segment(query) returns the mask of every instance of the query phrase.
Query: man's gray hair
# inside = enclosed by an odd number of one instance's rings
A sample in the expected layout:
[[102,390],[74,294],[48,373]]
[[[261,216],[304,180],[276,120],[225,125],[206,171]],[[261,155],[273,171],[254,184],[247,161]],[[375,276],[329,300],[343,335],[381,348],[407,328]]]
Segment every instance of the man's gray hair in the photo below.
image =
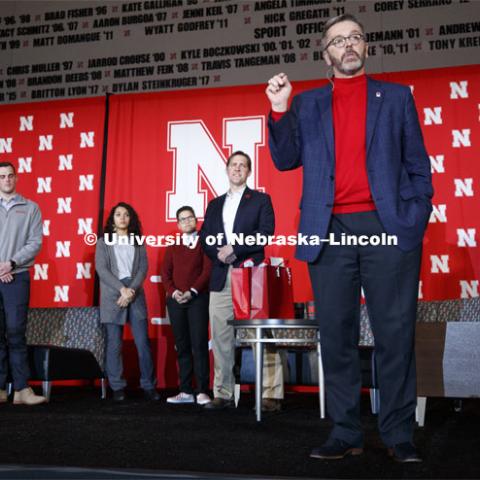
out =
[[358,20],[354,15],[346,13],[338,16],[332,17],[325,23],[324,29],[322,33],[321,42],[322,51],[326,49],[327,43],[327,34],[329,29],[336,24],[346,21],[350,21],[357,24],[360,28],[361,32],[364,33],[364,28],[362,23],[358,21]]

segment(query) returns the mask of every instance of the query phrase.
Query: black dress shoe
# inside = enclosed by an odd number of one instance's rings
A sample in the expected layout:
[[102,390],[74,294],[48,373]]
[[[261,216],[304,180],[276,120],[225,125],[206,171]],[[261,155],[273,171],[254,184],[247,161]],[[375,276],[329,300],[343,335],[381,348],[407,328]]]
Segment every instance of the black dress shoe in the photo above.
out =
[[397,444],[392,447],[388,449],[388,455],[398,462],[403,463],[416,463],[423,462],[416,448],[413,443],[409,442],[405,442],[403,443]]
[[116,402],[121,402],[125,401],[125,393],[123,389],[119,389],[121,390],[114,390],[113,393],[113,401]]
[[223,398],[216,397],[210,402],[204,405],[203,409],[204,408],[208,410],[221,410],[226,408],[230,408],[234,406],[233,400],[221,399]]
[[342,440],[338,439],[331,439],[321,446],[313,449],[309,457],[329,460],[333,460],[342,459],[346,456],[351,455],[359,455],[363,453],[363,448],[353,446]]
[[156,401],[160,400],[160,394],[154,389],[146,389],[148,390],[144,390],[144,396],[147,401]]
[[263,398],[261,408],[262,408],[262,412],[271,412],[280,411],[282,406],[281,401],[280,399],[267,398]]

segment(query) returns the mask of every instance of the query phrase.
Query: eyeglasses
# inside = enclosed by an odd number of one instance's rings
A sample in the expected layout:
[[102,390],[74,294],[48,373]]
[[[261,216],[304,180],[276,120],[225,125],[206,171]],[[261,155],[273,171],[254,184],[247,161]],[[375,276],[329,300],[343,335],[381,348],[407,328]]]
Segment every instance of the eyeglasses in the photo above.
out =
[[325,50],[329,48],[332,45],[336,47],[337,48],[343,48],[346,44],[347,40],[349,41],[351,45],[358,45],[365,38],[363,34],[355,33],[346,37],[342,36],[338,36],[333,39],[329,42],[325,48]]
[[196,218],[193,216],[189,216],[187,217],[179,218],[178,221],[180,223],[185,223],[190,221]]

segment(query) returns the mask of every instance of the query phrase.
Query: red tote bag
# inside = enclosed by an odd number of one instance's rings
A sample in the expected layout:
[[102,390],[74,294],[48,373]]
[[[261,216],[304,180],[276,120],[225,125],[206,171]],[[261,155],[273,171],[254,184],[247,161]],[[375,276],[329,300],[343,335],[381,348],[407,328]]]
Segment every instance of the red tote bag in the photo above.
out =
[[231,275],[231,290],[234,314],[234,318],[238,320],[243,319],[251,319],[251,314],[250,295],[251,289],[251,268],[247,267],[243,267],[239,268],[232,268]]
[[233,268],[231,280],[234,315],[237,320],[244,319],[264,319],[271,318],[294,319],[293,294],[291,271],[288,267],[265,265],[251,267]]

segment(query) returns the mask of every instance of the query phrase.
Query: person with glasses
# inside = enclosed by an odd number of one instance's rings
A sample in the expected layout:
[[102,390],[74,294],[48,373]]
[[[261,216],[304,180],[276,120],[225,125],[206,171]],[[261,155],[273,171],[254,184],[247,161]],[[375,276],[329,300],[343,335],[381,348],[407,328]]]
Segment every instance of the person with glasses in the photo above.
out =
[[[271,157],[279,171],[303,167],[303,186],[299,231],[306,235],[318,235],[327,240],[317,245],[297,245],[296,257],[308,263],[320,332],[328,413],[334,424],[327,442],[312,451],[311,457],[323,459],[338,459],[363,452],[363,435],[360,422],[360,400],[361,378],[358,346],[360,297],[362,286],[375,339],[375,349],[380,395],[379,431],[391,457],[400,462],[417,462],[422,461],[413,442],[416,401],[416,384],[414,338],[422,241],[432,208],[431,199],[433,195],[430,165],[412,95],[408,87],[375,80],[365,75],[365,65],[368,52],[363,25],[353,16],[346,14],[327,20],[322,36],[323,57],[328,66],[329,85],[294,96],[289,109],[292,86],[285,73],[272,76],[265,91],[271,105],[269,124]],[[341,234],[375,236],[383,233],[395,236],[398,245],[335,245],[328,240],[341,238]]]
[[106,372],[115,402],[123,402],[126,398],[125,393],[126,381],[123,375],[122,347],[124,326],[128,322],[131,328],[138,354],[140,373],[140,382],[146,400],[157,401],[160,397],[156,389],[156,381],[148,332],[148,322],[146,302],[143,286],[148,270],[148,262],[145,244],[139,242],[142,232],[141,222],[137,213],[131,205],[124,202],[120,202],[110,210],[104,229],[105,238],[99,238],[96,246],[95,261],[96,270],[100,281],[100,321],[105,325],[106,337]]
[[[208,285],[210,277],[211,260],[203,253],[196,228],[197,221],[193,208],[189,206],[183,206],[177,210],[176,215],[178,228],[183,235],[181,244],[167,247],[162,268],[162,279],[167,295],[167,308],[175,340],[179,370],[180,391],[177,395],[167,398],[167,402],[173,404],[191,404],[196,403],[203,406],[211,402],[209,395],[209,385],[210,371],[209,364],[208,331],[209,315],[208,311],[209,301]],[[196,395],[194,397],[193,374],[195,374],[196,386]]]

